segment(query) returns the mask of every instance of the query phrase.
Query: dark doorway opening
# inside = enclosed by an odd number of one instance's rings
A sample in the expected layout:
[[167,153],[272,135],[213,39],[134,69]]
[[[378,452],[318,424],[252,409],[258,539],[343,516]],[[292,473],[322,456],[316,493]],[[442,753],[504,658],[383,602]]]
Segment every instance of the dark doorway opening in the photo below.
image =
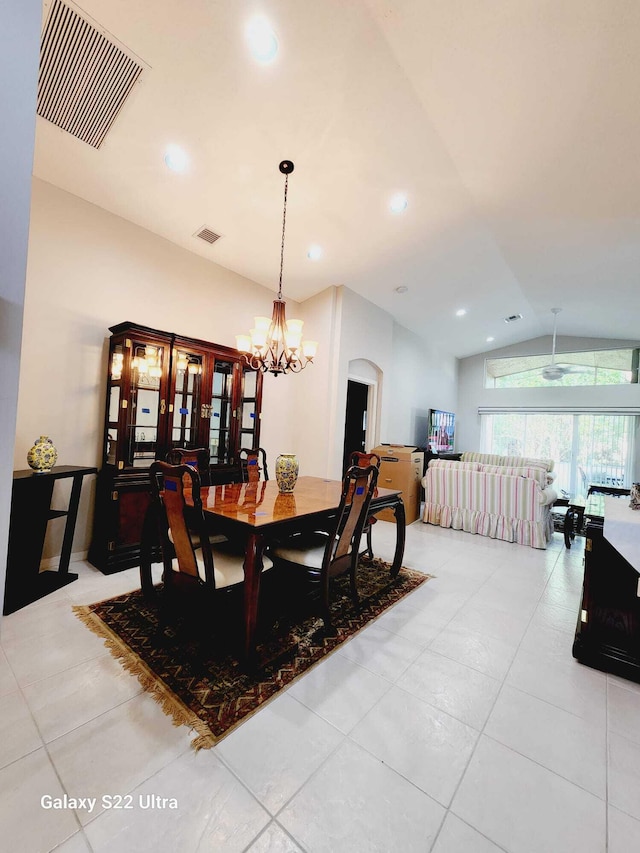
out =
[[348,379],[345,425],[345,435],[343,455],[343,472],[347,469],[351,453],[355,451],[366,452],[365,445],[366,441],[367,411],[369,389],[368,385]]

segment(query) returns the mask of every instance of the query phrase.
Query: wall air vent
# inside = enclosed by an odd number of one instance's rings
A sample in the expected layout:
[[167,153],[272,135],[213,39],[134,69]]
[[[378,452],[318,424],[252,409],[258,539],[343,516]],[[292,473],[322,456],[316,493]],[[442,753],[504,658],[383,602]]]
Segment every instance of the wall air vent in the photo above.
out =
[[136,82],[146,66],[109,35],[101,31],[69,3],[52,0],[41,38],[37,107],[37,114],[95,148],[99,148]]
[[194,236],[199,238],[210,244],[214,243],[219,239],[221,235],[217,234],[207,227],[204,226],[196,232]]
[[505,317],[504,320],[505,323],[511,323],[521,319],[523,315],[518,313],[519,314],[515,314]]

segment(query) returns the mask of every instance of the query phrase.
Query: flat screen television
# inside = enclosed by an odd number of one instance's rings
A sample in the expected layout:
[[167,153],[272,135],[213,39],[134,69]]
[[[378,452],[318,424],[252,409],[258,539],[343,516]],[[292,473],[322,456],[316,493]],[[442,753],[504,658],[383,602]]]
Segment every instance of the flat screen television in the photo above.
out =
[[428,450],[434,453],[453,452],[454,447],[455,413],[432,409],[430,412],[429,421]]

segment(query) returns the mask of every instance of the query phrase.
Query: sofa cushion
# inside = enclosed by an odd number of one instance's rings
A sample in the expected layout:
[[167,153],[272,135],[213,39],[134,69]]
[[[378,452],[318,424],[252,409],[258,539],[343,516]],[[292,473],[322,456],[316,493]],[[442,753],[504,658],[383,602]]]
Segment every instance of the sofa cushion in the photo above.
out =
[[449,468],[463,470],[477,471],[481,470],[481,464],[474,462],[466,462],[450,460],[434,459],[428,463],[428,468],[436,467]]
[[534,478],[542,490],[547,486],[547,473],[542,467],[514,467],[490,465],[480,465],[481,472],[515,476]]
[[554,461],[550,459],[538,459],[526,457],[511,456],[507,456],[469,451],[462,452],[462,461],[469,462],[477,462],[482,464],[497,465],[513,467],[525,467],[536,466],[544,468],[547,471],[552,471],[554,466]]

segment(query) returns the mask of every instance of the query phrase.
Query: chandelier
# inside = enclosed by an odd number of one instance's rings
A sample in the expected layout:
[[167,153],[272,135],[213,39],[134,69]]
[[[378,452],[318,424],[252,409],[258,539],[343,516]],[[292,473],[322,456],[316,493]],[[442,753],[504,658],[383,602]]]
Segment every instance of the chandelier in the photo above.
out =
[[255,317],[254,326],[249,335],[236,335],[237,348],[243,355],[248,365],[253,369],[278,375],[289,372],[298,373],[314,360],[318,345],[316,341],[302,340],[303,321],[295,319],[286,320],[285,311],[286,304],[282,299],[282,285],[288,182],[289,175],[294,169],[294,163],[285,159],[279,165],[280,172],[285,175],[283,217],[278,298],[274,300],[272,317]]

